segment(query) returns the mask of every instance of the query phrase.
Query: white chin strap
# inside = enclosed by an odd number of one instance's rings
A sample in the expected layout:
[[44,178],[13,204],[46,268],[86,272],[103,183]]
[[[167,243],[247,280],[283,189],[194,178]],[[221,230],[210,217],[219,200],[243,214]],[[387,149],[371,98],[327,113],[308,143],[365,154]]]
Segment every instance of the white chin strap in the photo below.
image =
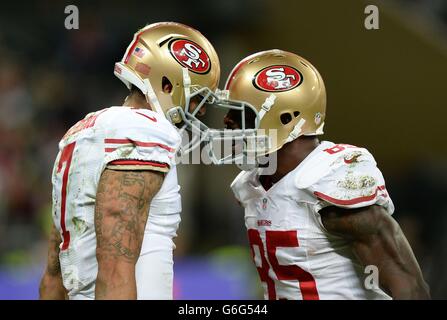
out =
[[286,143],[290,142],[294,140],[300,136],[302,131],[302,128],[306,121],[305,119],[301,118],[290,133],[287,139],[286,138]]
[[183,82],[183,87],[185,88],[189,88],[190,84],[191,86],[191,81],[188,70],[187,68],[182,68]]
[[321,135],[325,132],[323,131],[324,125],[325,123],[323,122],[317,129],[315,134],[317,135]]
[[135,85],[145,96],[148,103],[154,108],[157,113],[164,115],[163,110],[157,97],[149,80],[145,79],[143,80],[139,77],[133,72],[122,62],[115,63],[115,68],[114,73],[120,80],[124,82],[126,86],[130,89],[132,85]]
[[259,120],[260,122],[265,115],[265,114],[270,111],[270,110],[274,104],[276,97],[273,93],[272,93],[264,102],[261,107],[261,109],[259,112]]
[[146,90],[145,91],[147,92],[142,92],[145,94],[147,102],[153,107],[154,107],[156,112],[160,114],[164,114],[163,109],[162,109],[158,99],[149,80],[147,78],[143,80],[144,86]]

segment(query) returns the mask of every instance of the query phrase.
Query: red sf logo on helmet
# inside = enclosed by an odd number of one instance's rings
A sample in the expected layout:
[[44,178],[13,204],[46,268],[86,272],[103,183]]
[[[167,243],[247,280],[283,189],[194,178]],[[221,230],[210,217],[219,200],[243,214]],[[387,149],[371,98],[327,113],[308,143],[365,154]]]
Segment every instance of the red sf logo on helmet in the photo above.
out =
[[211,65],[210,59],[208,55],[202,47],[192,41],[184,39],[175,39],[170,42],[169,46],[171,55],[184,67],[188,68],[191,72],[202,74],[209,72]]
[[282,65],[273,65],[265,68],[259,71],[255,76],[253,80],[253,85],[257,88],[263,91],[274,92],[281,92],[290,90],[295,88],[301,84],[303,80],[302,74],[296,69],[290,66]]

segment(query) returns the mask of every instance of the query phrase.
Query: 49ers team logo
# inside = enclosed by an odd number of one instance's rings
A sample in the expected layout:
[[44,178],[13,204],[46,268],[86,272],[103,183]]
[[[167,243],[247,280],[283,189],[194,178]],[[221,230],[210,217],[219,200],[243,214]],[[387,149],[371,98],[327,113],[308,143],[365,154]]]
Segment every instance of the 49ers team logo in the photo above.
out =
[[281,92],[290,90],[295,88],[301,84],[303,80],[302,74],[296,69],[290,66],[284,65],[274,65],[265,68],[259,71],[255,76],[253,80],[253,85],[257,88],[263,91],[272,92]]
[[208,73],[211,67],[211,63],[210,59],[208,55],[202,47],[192,41],[184,39],[173,39],[169,44],[170,53],[175,59],[178,62],[184,67],[195,73],[202,74]]

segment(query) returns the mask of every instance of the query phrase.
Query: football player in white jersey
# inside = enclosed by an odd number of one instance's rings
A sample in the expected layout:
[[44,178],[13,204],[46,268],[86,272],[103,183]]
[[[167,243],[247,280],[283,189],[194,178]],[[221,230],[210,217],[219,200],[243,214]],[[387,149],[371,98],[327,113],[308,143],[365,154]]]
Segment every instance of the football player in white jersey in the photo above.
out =
[[384,179],[373,157],[365,148],[319,140],[317,136],[322,134],[326,110],[326,92],[322,77],[310,62],[295,54],[279,50],[270,50],[251,55],[236,65],[226,83],[230,101],[242,101],[256,111],[244,116],[232,109],[223,120],[229,129],[253,128],[265,130],[265,134],[270,140],[260,153],[276,159],[277,168],[274,173],[267,173],[265,167],[257,167],[240,173],[231,185],[234,194],[245,210],[245,219],[252,255],[264,288],[265,299],[428,299],[429,291],[412,250],[398,224],[392,217],[394,206],[386,189]]
[[218,57],[212,45],[203,35],[188,26],[171,22],[150,24],[137,32],[120,62],[115,65],[115,74],[131,90],[123,106],[106,108],[89,114],[70,129],[59,143],[60,151],[56,159],[52,176],[53,190],[53,228],[49,245],[48,264],[40,285],[40,299],[109,299],[173,299],[173,239],[180,221],[181,204],[174,157],[182,139],[175,125],[185,128],[196,114],[200,114],[205,101],[217,87],[220,75],[220,69]]

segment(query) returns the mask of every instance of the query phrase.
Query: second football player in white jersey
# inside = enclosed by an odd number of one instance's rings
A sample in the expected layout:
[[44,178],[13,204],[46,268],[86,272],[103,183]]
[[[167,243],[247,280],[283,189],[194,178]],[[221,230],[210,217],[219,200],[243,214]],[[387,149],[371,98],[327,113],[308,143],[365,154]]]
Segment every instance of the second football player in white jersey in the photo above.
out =
[[[251,55],[237,64],[227,81],[226,87],[231,101],[244,101],[257,111],[243,117],[233,110],[226,115],[225,122],[229,129],[252,128],[264,129],[271,139],[270,144],[262,154],[268,154],[277,161],[276,171],[267,173],[266,168],[257,168],[241,172],[231,185],[234,194],[245,210],[245,219],[252,255],[264,288],[264,297],[270,299],[429,299],[429,292],[411,248],[397,223],[391,216],[394,210],[394,206],[386,189],[384,179],[373,157],[366,149],[344,144],[320,142],[317,136],[322,134],[326,109],[326,93],[322,78],[310,62],[294,54],[279,50],[271,50]],[[377,272],[378,283],[364,280],[372,272]]]

